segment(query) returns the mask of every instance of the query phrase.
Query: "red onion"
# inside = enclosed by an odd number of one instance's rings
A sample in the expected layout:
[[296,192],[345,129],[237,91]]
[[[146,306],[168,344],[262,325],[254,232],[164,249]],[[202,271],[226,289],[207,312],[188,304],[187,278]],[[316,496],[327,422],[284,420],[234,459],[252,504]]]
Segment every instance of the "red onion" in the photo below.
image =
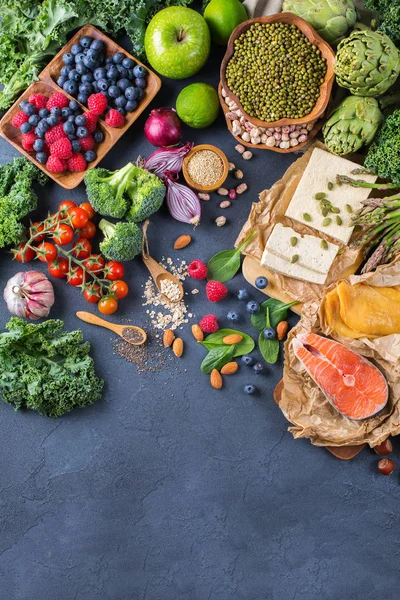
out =
[[152,110],[144,126],[144,133],[148,141],[155,146],[164,147],[174,146],[179,143],[182,135],[182,123],[178,116],[174,108],[161,108]]
[[174,173],[179,173],[182,168],[183,159],[193,146],[193,144],[188,142],[184,146],[177,148],[164,148],[156,150],[147,158],[144,164],[144,168],[163,179],[165,170]]
[[201,207],[200,202],[196,194],[191,189],[184,185],[177,183],[178,176],[176,174],[166,171],[164,175],[165,182],[167,186],[167,194],[166,198],[168,207],[170,213],[176,220],[196,226],[199,224],[201,216]]

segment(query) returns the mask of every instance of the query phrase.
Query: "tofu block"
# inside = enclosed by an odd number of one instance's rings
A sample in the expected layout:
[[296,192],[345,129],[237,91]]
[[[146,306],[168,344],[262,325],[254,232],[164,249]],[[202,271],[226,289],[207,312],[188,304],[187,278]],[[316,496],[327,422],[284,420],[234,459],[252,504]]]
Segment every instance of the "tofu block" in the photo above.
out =
[[[359,165],[344,158],[335,155],[321,149],[315,148],[285,214],[288,217],[324,233],[344,244],[348,244],[354,228],[351,222],[351,215],[346,209],[346,204],[350,205],[354,212],[361,207],[361,202],[369,196],[371,190],[363,188],[356,188],[344,184],[340,186],[336,184],[336,174],[345,175],[374,183],[378,177],[370,175],[355,176],[351,174],[352,169],[359,168]],[[326,196],[333,206],[340,209],[339,217],[343,220],[341,225],[336,224],[336,214],[328,213],[332,221],[328,226],[321,226],[325,218],[321,213],[318,201],[314,198],[315,194],[325,192]],[[328,181],[335,184],[333,190],[328,190]],[[306,221],[303,216],[307,212],[311,217],[311,221]]]
[[263,256],[261,261],[261,265],[271,270],[286,276],[321,285],[325,283],[327,275],[306,268],[298,264],[292,264],[287,260],[273,254],[266,248],[264,251]]

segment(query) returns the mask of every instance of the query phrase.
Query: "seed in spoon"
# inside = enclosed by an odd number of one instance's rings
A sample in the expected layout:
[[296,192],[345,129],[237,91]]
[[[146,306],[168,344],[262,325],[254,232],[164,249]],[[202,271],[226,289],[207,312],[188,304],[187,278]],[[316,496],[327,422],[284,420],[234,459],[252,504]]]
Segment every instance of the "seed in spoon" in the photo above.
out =
[[122,336],[127,342],[135,344],[140,342],[143,341],[143,336],[138,330],[130,328],[131,327],[125,327],[122,332]]

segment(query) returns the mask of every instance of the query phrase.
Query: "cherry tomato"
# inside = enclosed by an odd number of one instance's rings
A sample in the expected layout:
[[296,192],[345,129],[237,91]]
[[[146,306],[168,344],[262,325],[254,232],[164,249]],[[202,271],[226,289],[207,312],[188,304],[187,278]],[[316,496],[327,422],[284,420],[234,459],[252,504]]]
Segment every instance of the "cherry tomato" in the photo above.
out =
[[26,244],[24,243],[23,243],[19,245],[18,249],[19,250],[14,252],[14,259],[22,263],[30,262],[35,256],[35,253],[33,249],[29,247],[25,249]]
[[53,238],[54,242],[61,246],[67,245],[72,241],[74,237],[74,233],[71,227],[64,223],[60,223],[55,229],[55,234]]
[[110,296],[106,296],[101,299],[98,303],[98,308],[101,313],[106,315],[110,315],[115,313],[118,308],[118,301],[114,298]]
[[34,240],[36,242],[40,242],[44,240],[45,238],[45,234],[41,235],[41,233],[44,229],[44,224],[41,222],[34,222],[31,226],[29,231],[30,235]]
[[84,261],[84,265],[86,269],[92,272],[98,272],[103,270],[105,265],[105,261],[103,257],[99,254],[92,254],[88,259]]
[[54,261],[48,264],[48,270],[51,275],[56,278],[63,278],[67,276],[69,269],[69,261],[65,258],[56,258]]
[[80,236],[81,237],[88,239],[92,239],[96,234],[97,229],[95,224],[91,221],[89,220],[86,225],[82,228],[77,230],[77,232]]
[[116,261],[111,261],[106,264],[104,271],[106,279],[107,279],[111,281],[115,281],[122,278],[124,275],[125,270],[123,265],[120,262]]
[[87,212],[83,209],[79,207],[73,207],[68,210],[71,220],[72,225],[75,229],[82,228],[86,225],[89,219]]
[[52,243],[48,242],[42,242],[37,249],[37,256],[39,260],[43,262],[50,263],[54,261],[57,256],[57,252],[56,248]]
[[68,283],[72,286],[78,286],[82,284],[83,280],[83,271],[82,267],[78,266],[74,266],[76,267],[72,267],[70,272],[68,273],[67,278]]
[[90,303],[98,303],[101,298],[100,287],[97,283],[92,283],[94,284],[91,284],[85,289],[84,294],[84,298]]
[[89,202],[82,202],[84,203],[80,204],[80,208],[82,208],[88,215],[88,217],[91,221],[95,215],[96,214],[93,208]]
[[86,239],[82,237],[80,237],[73,245],[72,247],[74,256],[78,258],[79,259],[85,259],[89,257],[91,253],[92,249],[91,243]]
[[65,200],[59,204],[58,207],[58,211],[61,212],[66,212],[70,209],[76,207],[76,203],[71,200]]
[[111,291],[113,292],[115,298],[120,299],[126,297],[129,291],[129,288],[125,281],[119,280],[115,281],[111,287]]

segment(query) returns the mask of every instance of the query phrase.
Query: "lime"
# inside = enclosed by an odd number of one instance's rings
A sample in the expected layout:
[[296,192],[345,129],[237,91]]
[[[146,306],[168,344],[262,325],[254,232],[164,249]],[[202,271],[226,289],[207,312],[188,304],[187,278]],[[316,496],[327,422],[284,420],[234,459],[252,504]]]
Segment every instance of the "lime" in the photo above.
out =
[[212,41],[219,45],[227,45],[230,36],[233,31],[239,24],[248,19],[246,10],[242,3],[238,0],[211,0],[204,12],[204,17],[209,27],[211,35]]
[[194,83],[184,88],[178,95],[176,103],[176,111],[181,120],[190,127],[198,129],[210,126],[216,119],[219,113],[219,102],[216,90],[210,85],[203,83]]

